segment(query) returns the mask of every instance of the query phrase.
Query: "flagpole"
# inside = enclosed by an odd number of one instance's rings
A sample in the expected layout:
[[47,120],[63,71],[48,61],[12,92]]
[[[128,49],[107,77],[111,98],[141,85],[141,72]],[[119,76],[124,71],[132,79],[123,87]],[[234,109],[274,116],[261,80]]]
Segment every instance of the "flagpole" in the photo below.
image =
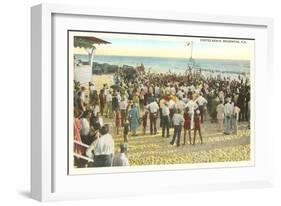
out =
[[[189,41],[186,43],[187,49],[188,54],[190,55],[189,60],[189,62],[192,62],[192,57],[193,43],[192,41]],[[187,72],[188,68],[190,73],[190,69],[191,69],[188,63],[188,67],[186,71]],[[190,54],[189,54],[189,50],[188,47],[190,47],[191,51],[190,49]]]
[[187,51],[186,49],[187,53],[187,58],[189,53],[188,51],[189,43],[190,42],[186,42],[185,46],[187,47]]
[[191,50],[191,57],[190,57],[192,61],[193,49],[193,42],[192,40],[190,44]]

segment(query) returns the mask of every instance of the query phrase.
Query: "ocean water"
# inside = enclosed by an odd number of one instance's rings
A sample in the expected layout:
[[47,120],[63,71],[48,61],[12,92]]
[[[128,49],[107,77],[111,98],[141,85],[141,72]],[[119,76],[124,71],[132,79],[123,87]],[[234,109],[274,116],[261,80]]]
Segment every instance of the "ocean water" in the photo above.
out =
[[[138,66],[142,63],[146,69],[146,71],[151,70],[149,71],[156,72],[168,72],[168,71],[180,73],[184,73],[188,67],[186,66],[190,63],[188,58],[177,58],[155,57],[150,57],[128,56],[115,56],[99,55],[95,55],[93,61],[99,63],[105,63],[117,65],[121,67],[123,65]],[[218,71],[216,72],[244,73],[249,74],[250,70],[250,60],[240,60],[206,59],[195,59],[195,63],[200,66],[203,70]],[[83,61],[89,60],[87,55],[76,54],[78,55],[74,55]]]

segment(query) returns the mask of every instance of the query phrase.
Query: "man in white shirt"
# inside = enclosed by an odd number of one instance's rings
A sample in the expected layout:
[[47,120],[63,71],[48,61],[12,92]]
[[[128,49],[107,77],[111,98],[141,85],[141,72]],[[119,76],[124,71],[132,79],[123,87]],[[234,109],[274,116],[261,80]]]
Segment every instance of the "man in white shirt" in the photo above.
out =
[[176,90],[174,86],[171,86],[170,91],[172,95],[176,95]]
[[190,96],[188,103],[186,104],[186,108],[187,107],[189,108],[189,112],[191,119],[191,129],[193,129],[194,119],[194,112],[198,107],[198,106],[191,98]]
[[95,91],[95,87],[93,83],[91,82],[89,82],[89,88],[90,92],[91,92]]
[[189,87],[185,85],[183,88],[183,90],[185,94],[186,95],[187,95],[189,91]]
[[147,106],[150,112],[153,113],[157,113],[159,109],[159,107],[156,101],[155,100],[152,102]]
[[166,95],[170,95],[171,94],[171,90],[169,86],[168,85],[165,89],[165,93]]
[[126,112],[128,104],[128,103],[127,99],[123,96],[122,98],[121,96],[121,100],[119,104],[121,115],[121,126],[123,127],[126,117]]
[[184,121],[183,115],[180,112],[180,110],[177,110],[172,119],[174,127],[174,133],[172,141],[169,143],[172,145],[174,144],[176,137],[177,139],[177,147],[181,146],[180,145],[180,138],[182,125]]
[[112,95],[110,90],[109,90],[107,95],[106,96],[106,116],[110,118],[112,117]]
[[147,94],[148,92],[148,87],[145,85],[143,88],[144,93]]
[[160,88],[157,84],[155,87],[155,96],[158,98],[160,94]]
[[90,122],[89,122],[91,114],[89,113],[91,112],[85,111],[83,114],[83,115],[80,121],[81,126],[80,133],[81,139],[84,144],[90,145],[92,143],[89,135],[90,133]]
[[189,99],[188,103],[184,106],[188,107],[190,112],[194,112],[198,107],[198,105],[191,99]]
[[170,110],[174,109],[175,107],[175,101],[171,98],[168,103],[168,106]]
[[185,104],[187,104],[189,100],[188,99],[184,93],[182,100]]
[[103,118],[101,117],[99,112],[98,112],[95,117],[94,119],[93,117],[93,126],[95,130],[97,130],[101,128],[104,124],[103,123]]
[[204,115],[203,117],[204,113],[204,109],[205,105],[209,102],[202,96],[202,93],[200,93],[199,97],[194,101],[198,104],[200,113],[201,115],[201,123],[203,123]]
[[183,111],[185,108],[185,103],[181,100],[183,99],[179,98],[176,100],[175,107],[175,109],[180,109],[178,110]]
[[82,86],[81,88],[80,97],[80,105],[82,110],[84,111],[87,109],[85,108],[86,102],[86,88]]
[[104,92],[105,97],[109,92],[109,89],[107,84],[104,84],[103,86]]
[[190,85],[189,88],[189,89],[193,94],[195,91],[195,86],[194,85]]
[[150,121],[150,131],[151,135],[154,134],[154,136],[157,132],[156,122],[157,120],[157,116],[159,108],[159,107],[156,101],[155,100],[148,105],[147,106],[148,111],[149,109],[150,115],[149,113]]
[[178,99],[179,98],[181,98],[182,100],[184,93],[181,89],[177,92]]
[[100,132],[101,136],[92,143],[88,149],[87,148],[86,154],[89,158],[93,158],[94,160],[93,167],[105,167],[112,166],[112,160],[114,152],[114,141],[112,137],[113,136],[108,133],[109,129],[109,127],[106,123],[100,130]]
[[154,96],[154,91],[153,87],[154,87],[152,83],[148,90],[150,94],[153,94]]
[[234,109],[232,104],[231,103],[231,99],[229,98],[227,98],[227,102],[224,107],[224,134],[229,135],[231,132],[231,120],[233,113],[233,109]]
[[162,112],[161,110],[162,114],[161,116],[162,118],[162,137],[165,137],[165,129],[167,132],[166,137],[169,138],[169,117],[170,111],[168,107],[168,103],[166,102],[165,102],[162,108]]

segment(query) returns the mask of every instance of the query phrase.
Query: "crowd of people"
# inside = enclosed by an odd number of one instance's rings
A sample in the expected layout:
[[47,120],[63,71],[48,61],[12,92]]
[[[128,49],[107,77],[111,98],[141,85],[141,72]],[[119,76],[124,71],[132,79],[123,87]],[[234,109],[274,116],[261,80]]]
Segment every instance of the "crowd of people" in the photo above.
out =
[[[162,138],[170,138],[170,131],[173,127],[173,133],[170,144],[179,147],[181,144],[182,129],[183,131],[183,145],[189,144],[196,145],[196,136],[199,135],[200,143],[203,144],[203,136],[201,128],[205,121],[209,120],[216,126],[217,130],[227,135],[232,134],[238,134],[238,121],[248,121],[250,127],[250,87],[249,80],[239,75],[235,78],[231,77],[224,77],[220,75],[210,73],[190,72],[184,74],[168,73],[150,73],[140,72],[137,77],[133,79],[129,78],[126,73],[119,71],[115,76],[115,83],[111,85],[104,84],[102,89],[97,91],[93,83],[89,83],[88,88],[81,86],[78,82],[74,82],[74,140],[80,141],[84,144],[89,145],[87,152],[87,156],[94,159],[93,166],[125,166],[130,165],[125,154],[126,143],[120,146],[120,153],[114,155],[114,141],[107,124],[104,124],[104,119],[110,119],[113,124],[114,130],[114,135],[123,135],[124,143],[130,141],[129,136],[146,135],[149,124],[149,135],[156,135],[158,130],[161,128]],[[82,154],[83,150],[80,145],[75,144],[74,148],[74,152],[78,154]]]

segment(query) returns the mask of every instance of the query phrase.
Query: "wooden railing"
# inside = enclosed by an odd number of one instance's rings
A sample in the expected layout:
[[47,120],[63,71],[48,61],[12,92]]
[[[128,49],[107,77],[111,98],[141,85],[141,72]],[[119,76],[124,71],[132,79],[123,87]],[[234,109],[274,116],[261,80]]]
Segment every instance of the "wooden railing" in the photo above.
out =
[[[93,159],[90,158],[86,156],[78,154],[74,152],[73,154],[75,157],[83,159],[89,162],[93,162]],[[86,151],[89,147],[89,145],[87,145],[81,142],[74,140],[74,144],[75,144],[82,146]]]

